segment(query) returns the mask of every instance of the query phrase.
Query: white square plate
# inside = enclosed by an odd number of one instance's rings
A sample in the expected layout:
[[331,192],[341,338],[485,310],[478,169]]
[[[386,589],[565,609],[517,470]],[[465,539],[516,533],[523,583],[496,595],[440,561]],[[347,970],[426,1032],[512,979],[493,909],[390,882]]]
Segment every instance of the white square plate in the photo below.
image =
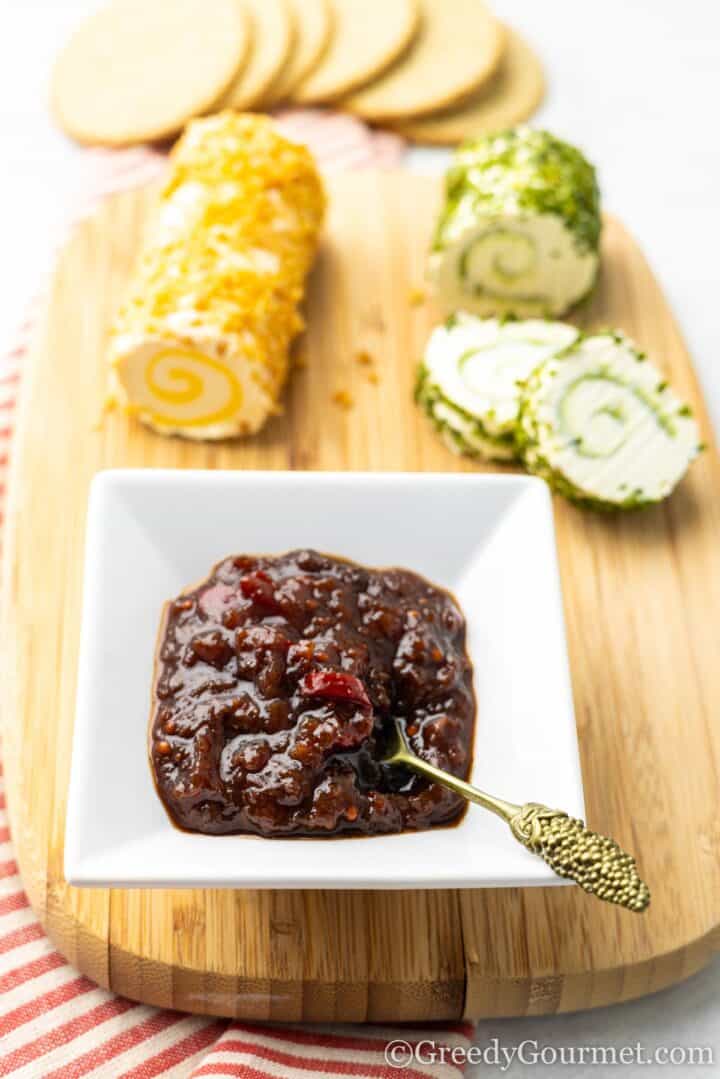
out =
[[373,566],[404,566],[453,591],[466,615],[478,708],[471,781],[488,791],[516,802],[535,800],[585,815],[566,649],[550,496],[541,480],[519,475],[170,471],[143,469],[104,472],[94,478],[89,504],[77,705],[65,845],[65,873],[70,884],[131,887],[386,888],[523,886],[559,883],[543,862],[515,843],[503,821],[471,805],[459,825],[380,837],[268,839],[244,835],[219,837],[185,833],[172,825],[154,789],[146,748],[155,643],[162,603],[208,573],[213,564],[232,553],[278,553],[307,546]]

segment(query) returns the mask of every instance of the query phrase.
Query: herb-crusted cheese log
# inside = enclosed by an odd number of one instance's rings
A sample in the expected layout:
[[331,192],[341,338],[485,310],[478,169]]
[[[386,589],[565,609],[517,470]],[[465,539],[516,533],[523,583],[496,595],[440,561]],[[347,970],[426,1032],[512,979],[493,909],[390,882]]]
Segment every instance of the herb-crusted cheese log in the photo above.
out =
[[447,311],[465,309],[480,315],[560,316],[592,289],[597,274],[600,227],[599,193],[594,169],[577,149],[544,131],[521,127],[470,141],[460,148],[446,177],[445,198],[429,260],[429,273],[439,299]]
[[522,321],[484,320],[461,311],[435,329],[430,338],[419,370],[416,399],[440,432],[447,445],[455,452],[495,459],[511,459],[516,456],[515,433],[520,404],[520,386],[537,366],[575,341],[579,331],[565,323],[534,319]]
[[630,341],[619,333],[608,332],[582,338],[559,357],[550,359],[535,370],[523,388],[517,438],[527,467],[564,495],[583,504],[600,509],[635,508],[667,498],[700,449],[698,428],[687,405],[682,405],[660,373]]
[[171,154],[171,171],[153,217],[126,302],[117,319],[111,344],[111,357],[119,399],[144,422],[161,433],[197,439],[216,439],[254,433],[274,411],[287,373],[289,344],[303,325],[298,309],[316,249],[325,206],[322,184],[309,150],[282,137],[267,117],[227,112],[191,123]]

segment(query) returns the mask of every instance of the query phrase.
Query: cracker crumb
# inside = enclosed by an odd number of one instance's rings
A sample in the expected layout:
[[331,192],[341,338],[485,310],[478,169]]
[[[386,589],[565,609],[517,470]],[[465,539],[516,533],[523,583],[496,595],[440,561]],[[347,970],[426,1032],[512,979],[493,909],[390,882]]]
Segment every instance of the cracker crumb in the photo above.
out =
[[412,307],[420,306],[425,303],[427,296],[426,292],[422,287],[417,286],[412,288],[409,294],[409,302]]
[[370,366],[375,362],[371,354],[365,350],[361,350],[356,355],[356,362],[363,366]]
[[332,399],[333,403],[347,410],[354,406],[354,399],[348,390],[341,389],[333,392]]
[[377,372],[373,370],[367,373],[368,381],[373,384],[377,384],[380,382],[380,378]]
[[108,394],[103,403],[99,411],[95,420],[91,426],[91,431],[95,433],[102,431],[104,427],[107,416],[118,408],[118,402],[117,397],[113,394]]

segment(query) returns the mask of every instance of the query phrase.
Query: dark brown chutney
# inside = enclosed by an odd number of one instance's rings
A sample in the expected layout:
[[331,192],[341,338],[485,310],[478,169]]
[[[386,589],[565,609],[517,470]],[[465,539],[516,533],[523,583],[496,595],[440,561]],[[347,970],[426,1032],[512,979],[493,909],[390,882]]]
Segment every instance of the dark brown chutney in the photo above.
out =
[[277,557],[229,556],[200,584],[166,605],[158,648],[150,742],[151,760],[158,792],[173,820],[182,828],[209,834],[249,832],[267,836],[393,833],[452,821],[463,810],[463,799],[403,768],[382,764],[395,714],[403,720],[411,746],[420,757],[463,778],[469,769],[475,714],[471,664],[465,650],[465,621],[452,596],[407,569],[374,570],[307,549]]

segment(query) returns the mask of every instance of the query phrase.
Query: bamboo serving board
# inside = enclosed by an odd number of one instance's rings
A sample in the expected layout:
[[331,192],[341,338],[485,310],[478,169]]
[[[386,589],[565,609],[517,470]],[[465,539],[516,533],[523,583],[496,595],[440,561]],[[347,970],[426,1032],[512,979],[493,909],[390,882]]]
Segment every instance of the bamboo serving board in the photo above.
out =
[[[634,851],[654,895],[650,913],[641,917],[601,904],[576,889],[390,892],[131,891],[69,888],[63,880],[63,835],[73,722],[86,504],[89,481],[97,469],[115,466],[283,469],[473,470],[481,466],[451,456],[411,402],[415,364],[435,317],[429,305],[412,305],[410,293],[422,280],[427,241],[438,199],[438,181],[424,176],[361,173],[330,180],[331,211],[323,248],[310,285],[307,334],[297,349],[304,362],[292,377],[284,414],[250,441],[206,446],[160,438],[120,413],[100,419],[106,376],[103,357],[109,321],[123,290],[151,196],[146,191],[115,197],[77,229],[61,255],[50,291],[45,324],[28,366],[15,453],[4,574],[4,751],[13,835],[27,894],[53,940],[78,968],[103,986],[149,1003],[202,1012],[275,1020],[420,1020],[547,1013],[613,1003],[662,988],[700,969],[720,942],[720,666],[716,635],[720,613],[720,465],[690,360],[665,301],[634,242],[614,219],[606,223],[601,284],[581,323],[619,325],[646,348],[696,410],[709,448],[670,501],[655,509],[620,517],[592,515],[556,498],[555,510],[589,825]],[[356,355],[363,350],[375,358],[380,381],[374,385]],[[346,410],[330,401],[336,389],[350,392],[355,406]]]

